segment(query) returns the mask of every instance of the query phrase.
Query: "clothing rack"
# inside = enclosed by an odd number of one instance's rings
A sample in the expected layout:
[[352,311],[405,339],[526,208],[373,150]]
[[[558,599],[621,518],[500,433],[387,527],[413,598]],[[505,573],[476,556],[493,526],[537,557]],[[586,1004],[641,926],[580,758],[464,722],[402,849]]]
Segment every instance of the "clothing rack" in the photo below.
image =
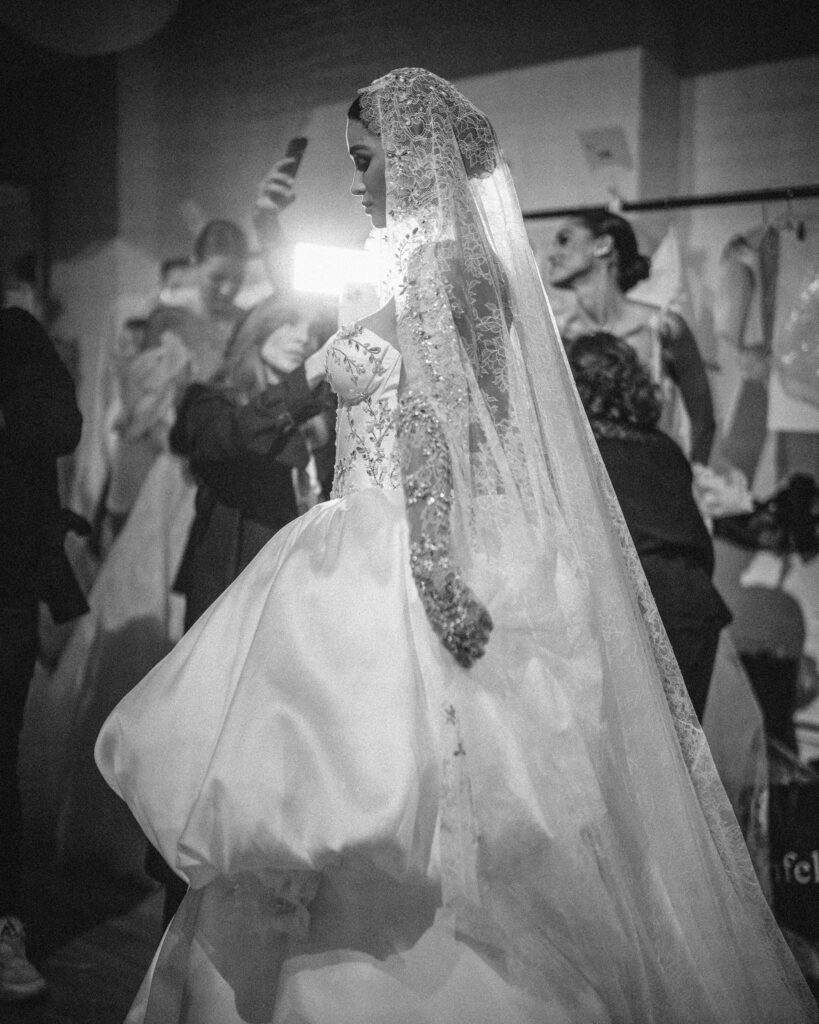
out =
[[726,192],[692,196],[670,197],[645,200],[631,201],[624,200],[611,204],[604,204],[555,208],[524,213],[523,220],[531,220],[561,217],[570,217],[607,209],[622,213],[643,212],[708,206],[787,201],[803,198],[819,197],[819,184],[745,191]]

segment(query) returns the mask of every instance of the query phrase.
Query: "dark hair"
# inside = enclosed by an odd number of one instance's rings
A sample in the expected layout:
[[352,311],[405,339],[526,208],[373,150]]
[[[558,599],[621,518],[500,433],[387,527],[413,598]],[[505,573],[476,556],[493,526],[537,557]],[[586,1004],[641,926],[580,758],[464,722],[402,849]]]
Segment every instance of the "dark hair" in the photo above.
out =
[[160,265],[160,280],[164,281],[171,270],[183,268],[189,268],[191,265],[189,259],[184,257],[165,258]]
[[650,275],[650,259],[640,254],[635,233],[630,223],[620,215],[602,209],[575,214],[572,218],[586,227],[596,239],[605,235],[611,237],[617,263],[617,280],[621,291],[626,292]]
[[33,285],[37,284],[38,273],[37,258],[34,252],[27,252],[16,259],[14,263],[14,273],[18,280]]
[[361,103],[361,98],[357,95],[347,110],[347,119],[358,121],[363,123]]
[[581,400],[593,429],[609,424],[640,430],[649,430],[657,424],[661,414],[661,404],[657,388],[633,348],[623,340],[605,332],[600,332],[580,336],[569,342],[567,348],[568,359]]
[[236,259],[241,262],[245,262],[248,256],[249,246],[244,232],[232,221],[216,219],[209,222],[205,225],[196,237],[193,248],[194,259],[197,264],[201,264],[211,256],[223,256]]
[[[496,169],[495,153],[497,147],[485,145],[488,139],[495,139],[494,129],[488,119],[482,112],[475,110],[473,114],[452,121],[452,128],[468,178],[485,177]],[[372,123],[364,116],[360,96],[356,96],[347,111],[347,119],[360,122],[373,135],[381,136],[379,125]]]

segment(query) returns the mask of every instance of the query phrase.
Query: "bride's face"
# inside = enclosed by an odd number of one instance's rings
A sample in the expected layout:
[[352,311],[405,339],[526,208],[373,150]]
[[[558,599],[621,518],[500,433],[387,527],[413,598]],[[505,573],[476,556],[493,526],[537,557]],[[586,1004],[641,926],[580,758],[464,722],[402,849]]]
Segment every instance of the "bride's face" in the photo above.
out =
[[351,187],[351,194],[360,196],[365,210],[371,218],[374,227],[381,228],[386,227],[386,201],[385,158],[380,139],[368,131],[360,121],[350,119],[347,125],[347,134],[348,148],[355,166],[355,171]]

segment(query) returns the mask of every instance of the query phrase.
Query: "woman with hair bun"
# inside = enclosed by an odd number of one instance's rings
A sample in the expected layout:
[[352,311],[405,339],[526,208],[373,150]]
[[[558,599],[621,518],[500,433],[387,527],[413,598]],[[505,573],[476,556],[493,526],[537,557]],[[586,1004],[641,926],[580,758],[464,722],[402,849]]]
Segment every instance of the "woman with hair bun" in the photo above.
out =
[[[617,214],[601,209],[576,214],[562,223],[555,234],[548,256],[549,282],[553,287],[574,292],[576,303],[558,325],[565,343],[582,334],[607,332],[628,342],[663,391],[663,410],[659,426],[681,444],[692,462],[707,464],[716,426],[706,372],[695,340],[685,320],[675,312],[629,298],[627,293],[650,274],[650,260],[639,252],[636,236],[629,222]],[[677,397],[681,400],[690,424],[690,436],[686,437],[678,418]]]

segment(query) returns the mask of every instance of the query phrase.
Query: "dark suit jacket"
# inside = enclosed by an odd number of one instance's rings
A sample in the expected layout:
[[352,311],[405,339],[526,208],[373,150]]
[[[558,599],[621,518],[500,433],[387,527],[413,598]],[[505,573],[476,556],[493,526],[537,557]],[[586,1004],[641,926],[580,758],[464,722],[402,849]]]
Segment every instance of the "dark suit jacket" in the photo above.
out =
[[680,449],[664,432],[653,430],[634,438],[597,437],[598,446],[662,618],[668,629],[675,621],[700,622],[705,627],[720,629],[730,621],[731,614],[711,581],[714,565],[713,543],[693,497],[691,467]]
[[292,479],[292,468],[305,468],[310,455],[297,425],[328,409],[332,401],[325,385],[311,391],[307,386],[302,367],[246,404],[240,404],[226,388],[197,384],[190,386],[183,397],[170,438],[171,449],[187,457],[198,484],[195,518],[174,588],[186,595],[188,626],[228,586],[268,540],[298,514]]
[[17,607],[41,599],[49,604],[56,621],[65,621],[87,609],[62,548],[67,522],[66,514],[61,511],[58,491],[57,458],[73,451],[80,439],[82,420],[76,401],[74,383],[41,325],[30,314],[16,308],[0,310],[0,500],[0,604]]

